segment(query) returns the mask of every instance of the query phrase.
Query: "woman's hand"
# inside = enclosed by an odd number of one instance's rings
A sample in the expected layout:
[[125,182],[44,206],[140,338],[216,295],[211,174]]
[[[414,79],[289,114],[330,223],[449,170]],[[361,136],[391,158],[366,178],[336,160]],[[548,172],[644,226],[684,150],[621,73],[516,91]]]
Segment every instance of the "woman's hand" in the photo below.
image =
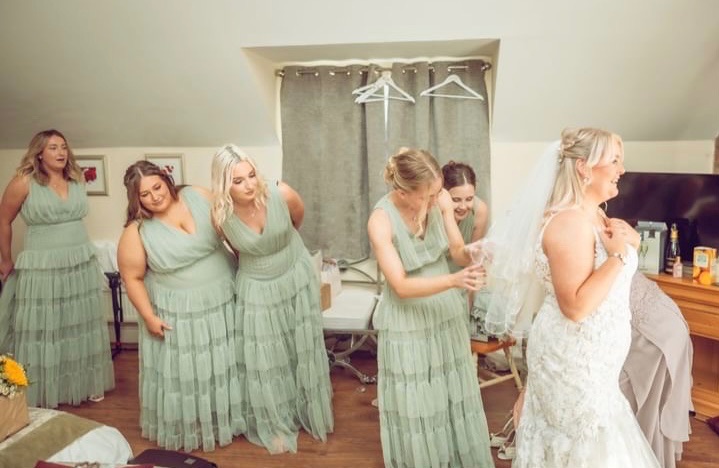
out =
[[160,338],[164,338],[165,335],[165,331],[170,331],[173,329],[169,325],[164,322],[158,317],[156,315],[152,315],[151,317],[145,320],[145,324],[149,333],[153,336]]
[[610,255],[616,252],[626,254],[626,245],[629,244],[638,249],[640,239],[640,235],[630,226],[622,220],[613,218],[607,221],[607,226],[601,236],[602,241],[606,250]]
[[473,264],[457,272],[452,275],[454,286],[459,288],[463,288],[469,291],[476,291],[482,288],[486,283],[486,271],[481,265]]
[[443,214],[453,213],[454,209],[454,204],[453,204],[451,196],[447,190],[443,188],[438,195],[437,200],[437,204]]
[[14,262],[10,259],[0,261],[0,281],[5,281],[10,274],[14,271]]
[[641,236],[635,229],[624,220],[617,218],[610,218],[607,223],[607,228],[611,236],[615,235],[615,234],[624,238],[626,243],[630,244],[636,249],[638,249],[641,241]]

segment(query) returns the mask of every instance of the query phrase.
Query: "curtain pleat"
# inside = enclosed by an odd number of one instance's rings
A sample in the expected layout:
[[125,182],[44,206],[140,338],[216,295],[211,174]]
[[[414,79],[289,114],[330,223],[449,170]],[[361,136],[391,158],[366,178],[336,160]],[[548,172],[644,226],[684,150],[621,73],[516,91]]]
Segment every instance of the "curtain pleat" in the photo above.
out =
[[[389,119],[385,122],[383,101],[356,105],[352,91],[377,79],[380,69],[372,64],[367,72],[367,66],[356,65],[347,67],[325,66],[310,68],[315,73],[307,73],[307,67],[285,67],[281,90],[281,111],[283,143],[283,179],[298,191],[305,203],[305,219],[300,231],[308,249],[322,249],[326,256],[355,259],[368,255],[369,251],[366,223],[371,207],[388,190],[381,177],[388,157],[403,146],[429,149],[442,165],[450,160],[466,162],[474,167],[478,180],[477,195],[488,203],[490,192],[490,165],[488,101],[419,96],[423,90],[443,81],[449,73],[448,67],[455,62],[433,62],[431,72],[427,61],[410,64],[394,64],[391,68],[393,81],[415,99],[415,103],[397,100],[389,101]],[[487,97],[482,60],[461,61],[468,69],[455,71],[466,85]],[[461,91],[447,88],[450,94]]]

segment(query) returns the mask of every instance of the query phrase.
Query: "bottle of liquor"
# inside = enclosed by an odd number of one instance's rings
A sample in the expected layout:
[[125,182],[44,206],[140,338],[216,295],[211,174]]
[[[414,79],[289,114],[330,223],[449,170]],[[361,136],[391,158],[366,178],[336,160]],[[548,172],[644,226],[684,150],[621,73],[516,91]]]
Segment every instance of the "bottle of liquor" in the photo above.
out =
[[676,258],[680,256],[679,240],[678,235],[678,229],[676,223],[672,223],[670,230],[670,242],[667,248],[665,259],[665,273],[673,274],[673,269],[674,263]]

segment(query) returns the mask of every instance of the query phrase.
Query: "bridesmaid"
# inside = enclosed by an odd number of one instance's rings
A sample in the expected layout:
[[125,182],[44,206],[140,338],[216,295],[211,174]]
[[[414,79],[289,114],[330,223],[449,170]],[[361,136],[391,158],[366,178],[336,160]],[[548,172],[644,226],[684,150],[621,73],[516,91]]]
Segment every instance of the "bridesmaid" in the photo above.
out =
[[[27,390],[28,405],[54,408],[61,404],[77,405],[86,400],[100,401],[106,391],[115,387],[109,340],[101,293],[102,273],[83,221],[88,211],[83,175],[63,134],[56,130],[45,130],[33,137],[14,177],[7,186],[0,205],[0,280],[5,281],[15,271],[3,291],[1,317],[8,322],[2,324],[8,331],[0,334],[0,344],[9,347],[14,337],[14,353],[18,361],[27,366],[29,380],[33,383]],[[11,254],[12,224],[19,212],[28,227],[23,249],[14,264]]]
[[232,329],[234,302],[233,286],[234,260],[219,240],[210,220],[209,191],[198,187],[176,188],[171,177],[149,161],[138,161],[127,169],[124,180],[128,199],[126,226],[119,243],[118,254],[119,269],[129,298],[143,320],[140,339],[140,423],[143,435],[166,449],[190,451],[200,448],[204,451],[213,451],[216,442],[221,446],[227,445],[245,429],[239,403],[239,387]]
[[304,210],[302,200],[294,190],[282,182],[266,182],[258,172],[252,159],[235,145],[226,145],[217,151],[212,161],[213,221],[239,256],[239,268],[235,280],[237,349],[241,372],[243,414],[247,421],[247,438],[253,443],[264,446],[272,453],[297,452],[298,427],[302,427],[314,437],[326,442],[327,434],[333,432],[332,397],[327,355],[324,344],[319,297],[319,281],[314,272],[310,256],[297,230],[302,221]]
[[[489,213],[487,205],[475,195],[476,189],[476,175],[471,166],[460,162],[450,161],[442,167],[444,189],[448,191],[453,203],[453,215],[466,245],[483,238],[486,233]],[[460,268],[451,263],[450,269],[456,271]]]
[[459,289],[475,290],[483,284],[481,267],[471,266],[450,275],[447,260],[447,251],[460,264],[470,263],[453,215],[450,197],[442,188],[442,174],[434,156],[423,150],[403,149],[388,160],[383,177],[392,190],[376,204],[368,223],[369,238],[381,270],[387,280],[383,296],[373,320],[374,326],[379,332],[378,357],[378,388],[381,437],[385,467],[493,467],[487,424],[466,328],[467,308]]

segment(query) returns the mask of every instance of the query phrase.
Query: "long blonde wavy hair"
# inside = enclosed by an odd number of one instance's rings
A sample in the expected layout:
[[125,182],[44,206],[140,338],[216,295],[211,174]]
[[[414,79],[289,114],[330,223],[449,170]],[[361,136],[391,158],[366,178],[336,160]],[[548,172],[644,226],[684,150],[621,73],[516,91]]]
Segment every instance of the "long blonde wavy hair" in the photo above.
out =
[[213,225],[219,230],[233,209],[233,202],[229,191],[232,186],[232,173],[235,166],[242,162],[246,162],[254,169],[257,180],[257,194],[255,198],[255,204],[258,209],[267,202],[268,190],[266,182],[258,170],[254,160],[235,144],[226,144],[217,150],[212,159],[211,174],[211,185],[213,200],[211,214]]
[[[594,128],[568,128],[562,131],[558,152],[558,171],[554,187],[547,204],[546,213],[579,206],[583,202],[585,186],[591,181],[591,168],[614,156],[614,143],[618,143],[623,152],[623,142],[618,135],[605,130]],[[583,160],[588,171],[587,180],[583,180],[577,169],[578,160]]]
[[[390,157],[385,167],[383,176],[386,183],[395,190],[402,190],[410,192],[429,185],[438,178],[442,179],[442,172],[438,163],[431,153],[423,149],[401,148],[398,152]],[[428,209],[428,201],[421,208],[417,216],[418,222],[418,229],[415,235],[420,236],[424,233],[426,216]]]
[[16,171],[17,176],[32,176],[40,185],[47,185],[49,181],[49,176],[42,164],[40,156],[46,147],[50,138],[56,136],[62,138],[67,146],[67,161],[63,171],[63,176],[65,180],[71,180],[80,183],[85,183],[84,177],[81,169],[77,162],[67,139],[60,131],[53,129],[49,129],[37,133],[30,141],[28,148],[19,165]]

